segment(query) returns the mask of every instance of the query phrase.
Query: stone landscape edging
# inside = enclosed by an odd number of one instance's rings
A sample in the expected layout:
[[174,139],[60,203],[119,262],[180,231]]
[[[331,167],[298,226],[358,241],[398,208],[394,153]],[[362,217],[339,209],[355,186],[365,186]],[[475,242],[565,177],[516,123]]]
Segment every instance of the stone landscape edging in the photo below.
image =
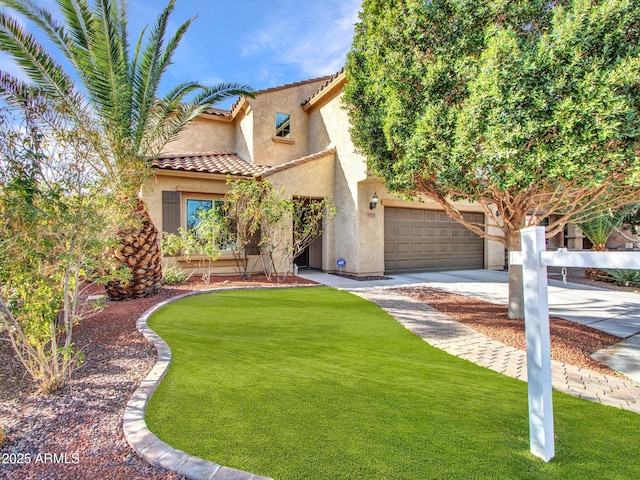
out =
[[136,322],[136,328],[155,346],[157,353],[157,362],[129,399],[124,411],[122,423],[125,439],[137,455],[152,465],[174,472],[192,480],[273,480],[271,478],[228,467],[190,455],[162,441],[150,431],[144,419],[148,403],[155,390],[168,371],[171,360],[171,351],[168,345],[159,335],[149,328],[147,322],[151,315],[167,305],[188,297],[220,291],[226,291],[269,288],[289,288],[287,287],[244,287],[240,288],[218,288],[189,292],[166,300],[155,305],[143,313]]

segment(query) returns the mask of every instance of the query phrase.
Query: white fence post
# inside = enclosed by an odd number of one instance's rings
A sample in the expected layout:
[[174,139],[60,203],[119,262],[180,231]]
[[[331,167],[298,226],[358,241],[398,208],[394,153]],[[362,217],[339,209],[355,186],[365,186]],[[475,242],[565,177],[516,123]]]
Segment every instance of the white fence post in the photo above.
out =
[[547,273],[547,266],[612,268],[633,269],[640,270],[640,253],[634,252],[545,252],[545,227],[529,227],[521,230],[522,251],[510,251],[510,264],[523,266],[523,288],[524,294],[528,384],[530,447],[532,453],[548,462],[555,455],[552,398],[552,389]]
[[541,264],[540,253],[545,251],[545,227],[530,227],[521,230],[524,297],[527,363],[530,446],[531,452],[546,462],[555,456],[553,411],[552,404],[552,388],[547,280],[547,267]]

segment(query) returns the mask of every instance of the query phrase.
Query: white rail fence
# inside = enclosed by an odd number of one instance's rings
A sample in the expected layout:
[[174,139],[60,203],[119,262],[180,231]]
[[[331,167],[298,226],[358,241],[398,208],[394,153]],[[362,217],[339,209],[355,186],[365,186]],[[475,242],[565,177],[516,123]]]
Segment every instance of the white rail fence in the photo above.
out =
[[525,312],[526,345],[527,359],[530,448],[532,453],[547,462],[555,455],[550,344],[547,275],[547,266],[568,267],[587,267],[621,269],[640,269],[640,254],[635,252],[591,252],[545,251],[545,227],[530,227],[521,230],[522,252],[510,252],[510,263],[514,265],[522,265]]

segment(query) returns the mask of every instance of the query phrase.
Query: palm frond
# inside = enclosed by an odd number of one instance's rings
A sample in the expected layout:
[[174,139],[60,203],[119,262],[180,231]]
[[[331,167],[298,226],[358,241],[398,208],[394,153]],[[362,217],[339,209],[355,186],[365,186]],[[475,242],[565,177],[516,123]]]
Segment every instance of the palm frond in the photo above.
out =
[[245,95],[253,98],[255,94],[253,90],[250,86],[233,83],[222,83],[212,87],[205,88],[194,100],[194,103],[210,106],[228,98]]
[[[135,66],[136,75],[133,81],[133,111],[139,113],[133,122],[136,128],[134,143],[139,146],[142,141],[148,120],[148,114],[155,101],[158,88],[162,77],[163,71],[161,62],[167,51],[163,54],[164,39],[167,31],[168,21],[173,10],[175,1],[172,0],[158,18],[150,33],[148,41],[140,59],[140,64]],[[184,26],[179,27],[179,32]]]
[[[66,21],[69,36],[72,42],[68,57],[72,63],[77,64],[80,59],[85,65],[91,54],[91,40],[94,34],[92,26],[94,22],[93,15],[89,6],[85,0],[59,0],[58,5],[63,17]],[[89,65],[96,62],[89,61]]]
[[148,111],[147,117],[146,128],[142,132],[142,136],[138,145],[140,155],[155,158],[166,144],[172,140],[173,136],[170,132],[181,129],[183,114],[186,105],[180,102],[185,96],[194,91],[202,88],[197,82],[188,82],[179,85],[164,98],[154,102],[153,108]]
[[52,42],[64,53],[67,58],[70,58],[68,47],[70,40],[64,27],[60,25],[50,11],[40,7],[33,0],[2,0],[2,4],[25,16],[29,20],[33,22],[41,28]]
[[117,24],[119,28],[118,37],[120,38],[121,48],[121,56],[126,66],[130,64],[129,51],[130,47],[128,35],[128,19],[127,14],[128,4],[127,0],[120,0],[118,9],[116,9],[118,20]]
[[112,0],[99,0],[95,13],[96,25],[95,41],[93,47],[95,54],[97,69],[93,71],[88,71],[85,83],[91,97],[92,102],[98,110],[103,121],[109,126],[107,130],[110,136],[110,142],[115,151],[121,149],[131,133],[130,117],[131,105],[131,94],[129,76],[129,67],[126,56],[123,57],[123,45],[128,41],[120,37],[122,29],[119,23],[123,20],[118,16],[120,11]]
[[192,81],[190,82],[184,82],[177,85],[172,90],[167,93],[163,99],[167,102],[182,102],[186,96],[195,91],[200,90],[204,88],[201,84],[197,82]]
[[194,16],[183,23],[177,30],[173,36],[169,41],[164,51],[158,67],[160,76],[164,74],[166,70],[171,64],[174,53],[183,37],[192,23],[197,17]]
[[624,206],[614,211],[610,210],[601,211],[593,215],[589,220],[582,222],[578,222],[577,224],[584,234],[594,245],[598,246],[605,245],[607,241],[613,232],[622,225],[626,216],[635,208],[634,204]]
[[[149,171],[145,156],[157,153],[192,121],[220,100],[238,95],[252,95],[248,86],[233,84],[222,84],[208,89],[196,82],[180,83],[163,98],[158,100],[158,91],[162,77],[171,63],[177,47],[195,18],[183,22],[169,39],[168,32],[169,22],[176,0],[170,0],[149,31],[144,29],[138,38],[131,58],[128,34],[127,0],[55,0],[62,15],[61,24],[47,10],[36,5],[36,0],[0,0],[0,5],[24,15],[49,37],[74,69],[75,82],[37,40],[4,11],[0,11],[0,50],[7,52],[21,67],[43,94],[63,101],[76,111],[79,121],[98,122],[100,139],[97,145],[108,169],[130,187],[140,186]],[[0,71],[0,95],[18,100],[28,93],[29,86],[18,82]],[[90,106],[93,117],[89,119],[83,106]],[[77,92],[81,89],[86,93],[86,103]]]
[[[150,112],[150,120],[140,145],[142,150],[141,154],[154,158],[166,144],[177,138],[187,125],[205,112],[216,103],[224,99],[240,95],[252,95],[251,88],[245,85],[228,83],[206,88],[195,82],[189,82],[179,85],[170,92],[162,100],[156,101],[153,108]],[[185,97],[194,92],[198,92],[192,101],[185,101]]]
[[74,111],[80,111],[82,107],[82,101],[75,88],[72,79],[54,59],[31,34],[26,31],[15,19],[6,16],[4,12],[0,12],[0,50],[4,51],[10,55],[25,72],[34,83],[41,89],[44,94],[59,98],[70,108]]
[[0,71],[0,98],[13,107],[20,109],[23,109],[28,104],[30,99],[35,95],[39,95],[37,87],[24,82],[16,78],[5,72]]

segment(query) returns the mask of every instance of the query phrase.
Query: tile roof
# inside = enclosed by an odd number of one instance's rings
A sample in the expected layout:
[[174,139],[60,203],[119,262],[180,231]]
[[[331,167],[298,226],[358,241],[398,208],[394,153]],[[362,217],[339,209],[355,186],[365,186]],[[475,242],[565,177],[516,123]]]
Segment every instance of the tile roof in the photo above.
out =
[[164,155],[153,161],[152,168],[163,170],[183,171],[188,172],[263,178],[288,169],[322,158],[335,153],[335,148],[331,148],[275,166],[254,165],[248,162],[234,152],[208,152],[188,154],[170,154]]
[[182,154],[174,154],[164,155],[153,161],[152,167],[163,170],[168,170],[215,174],[229,175],[247,177],[258,176],[262,174],[267,167],[251,164],[245,160],[236,153],[230,152],[202,152],[204,153]]
[[308,98],[302,103],[303,107],[307,105],[312,102],[314,98],[318,97],[322,92],[335,82],[335,81],[344,77],[345,71],[344,66],[341,70],[334,74],[329,77],[326,82],[321,85],[318,90],[317,90]]
[[[257,95],[264,93],[272,92],[293,87],[305,85],[306,84],[324,80],[328,80],[332,79],[336,75],[328,75],[300,81],[285,84],[260,90],[255,91],[254,94]],[[243,97],[241,95],[237,100],[230,108],[231,112],[234,112],[235,110],[240,104]]]
[[330,155],[335,154],[335,148],[331,148],[316,153],[311,155],[307,156],[278,165],[271,167],[267,167],[263,172],[261,176],[263,178],[274,174],[284,170],[290,169],[308,162],[319,159],[324,158]]
[[208,108],[204,113],[209,115],[221,117],[231,117],[231,112],[232,111],[223,109],[215,108]]

